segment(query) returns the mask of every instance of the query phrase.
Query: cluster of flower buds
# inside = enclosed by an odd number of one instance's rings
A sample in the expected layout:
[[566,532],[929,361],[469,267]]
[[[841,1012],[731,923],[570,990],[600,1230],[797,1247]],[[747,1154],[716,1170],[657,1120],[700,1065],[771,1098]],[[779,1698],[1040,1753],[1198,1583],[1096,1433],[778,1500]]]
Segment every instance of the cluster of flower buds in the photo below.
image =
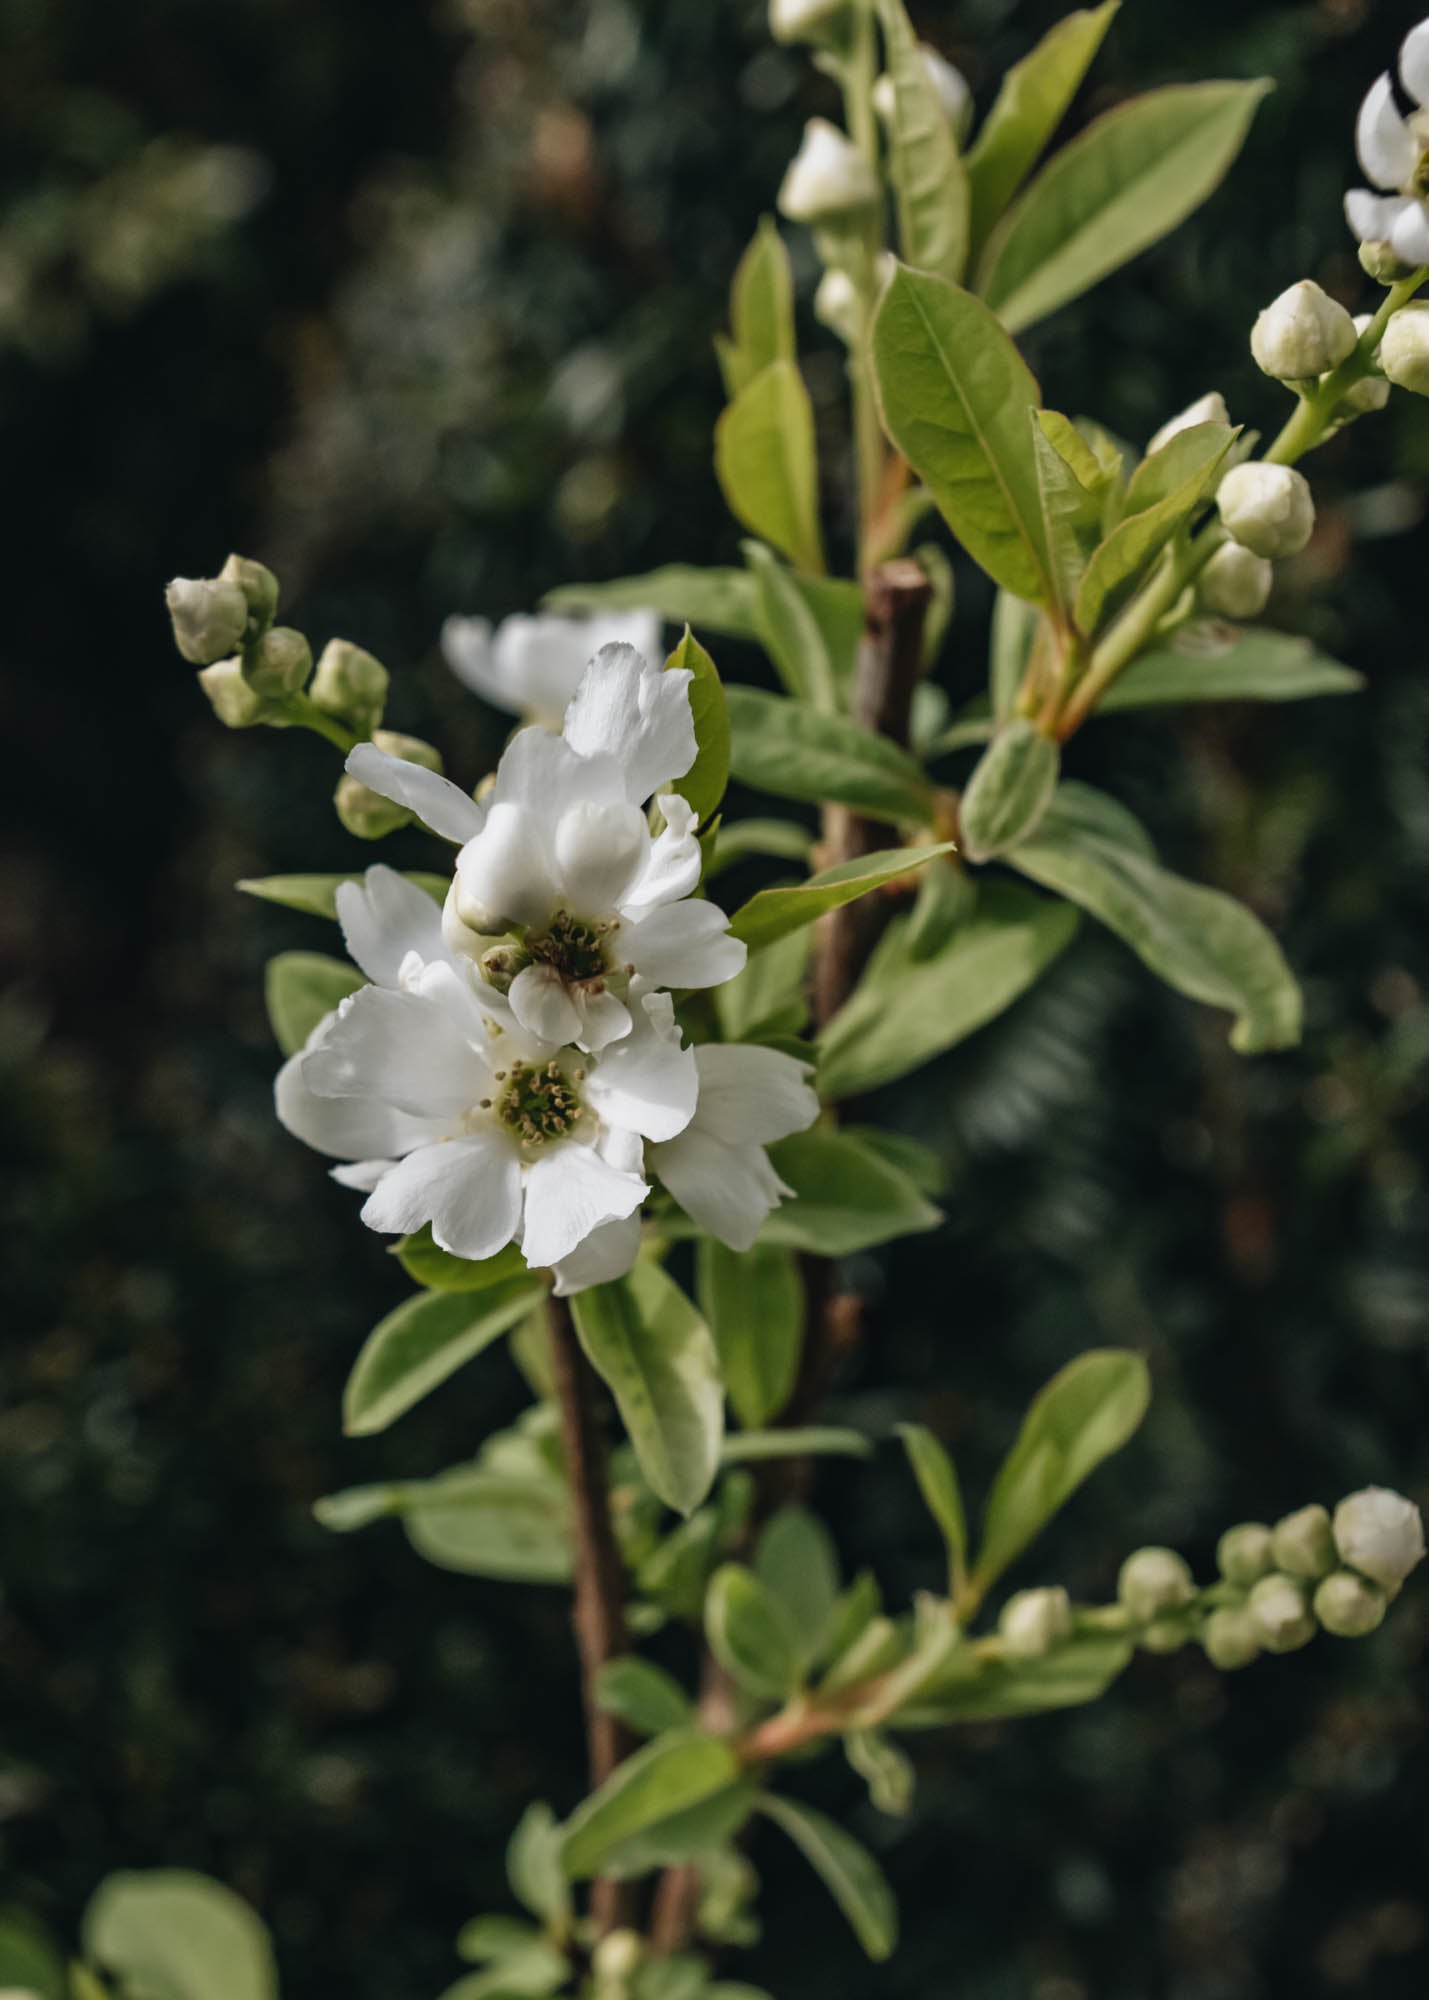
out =
[[[1305,392],[1324,386],[1327,378],[1348,360],[1372,324],[1372,314],[1353,316],[1308,278],[1288,288],[1260,313],[1250,334],[1253,358],[1265,374]],[[1339,393],[1333,414],[1339,425],[1386,406],[1391,381],[1415,374],[1411,350],[1423,340],[1425,329],[1411,318],[1407,327],[1396,333],[1391,348],[1397,372],[1388,378],[1382,364],[1382,344],[1362,375]],[[1408,306],[1389,319],[1384,342],[1406,314],[1423,310]],[[1420,361],[1419,377],[1429,384],[1429,358]],[[1412,379],[1404,379],[1402,386],[1413,386]],[[1401,349],[1406,366],[1400,368]]]

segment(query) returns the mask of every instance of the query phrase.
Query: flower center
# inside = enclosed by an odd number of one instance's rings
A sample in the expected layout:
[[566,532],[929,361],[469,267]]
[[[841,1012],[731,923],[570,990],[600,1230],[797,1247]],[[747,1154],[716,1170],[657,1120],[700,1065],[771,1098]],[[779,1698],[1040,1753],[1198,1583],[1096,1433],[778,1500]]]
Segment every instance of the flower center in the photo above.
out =
[[568,1135],[582,1119],[583,1107],[574,1081],[553,1058],[543,1066],[519,1061],[497,1079],[505,1085],[492,1106],[498,1119],[525,1145],[539,1145]]
[[525,951],[532,962],[549,965],[566,981],[579,984],[602,979],[608,968],[606,941],[615,927],[611,922],[592,922],[580,919],[563,910],[556,910],[544,934],[525,936]]

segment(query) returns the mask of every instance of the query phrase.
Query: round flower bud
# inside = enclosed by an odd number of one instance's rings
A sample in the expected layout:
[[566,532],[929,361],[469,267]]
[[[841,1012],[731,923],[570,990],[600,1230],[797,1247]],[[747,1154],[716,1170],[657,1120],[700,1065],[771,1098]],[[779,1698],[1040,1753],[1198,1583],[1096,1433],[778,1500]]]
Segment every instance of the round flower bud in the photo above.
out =
[[200,667],[214,664],[232,654],[244,634],[248,620],[248,604],[240,587],[230,580],[174,578],[168,585],[165,593],[176,646],[185,660]]
[[1404,306],[1389,319],[1379,347],[1379,361],[1385,375],[1392,383],[1416,394],[1429,395],[1429,304],[1415,303]]
[[774,40],[785,43],[808,42],[823,45],[836,38],[846,12],[846,0],[769,0],[769,28]]
[[246,681],[240,660],[234,658],[207,666],[197,677],[219,720],[228,728],[241,728],[253,726],[265,720],[270,712],[270,704]]
[[1155,1619],[1142,1630],[1138,1642],[1144,1651],[1160,1655],[1169,1654],[1180,1650],[1190,1637],[1190,1627],[1184,1619],[1169,1618]]
[[279,585],[275,574],[261,563],[230,553],[220,573],[220,580],[236,583],[243,593],[248,609],[247,638],[255,638],[273,624],[278,602]]
[[591,1968],[598,1982],[622,1982],[629,1979],[638,1968],[644,1955],[644,1939],[633,1929],[618,1929],[610,1932],[596,1943],[592,1951]]
[[1302,280],[1285,291],[1259,314],[1250,336],[1253,359],[1265,374],[1285,382],[1312,379],[1339,365],[1354,349],[1356,338],[1351,314],[1311,280]]
[[1425,1556],[1425,1540],[1419,1508],[1402,1496],[1387,1489],[1370,1487],[1341,1500],[1333,1517],[1333,1536],[1342,1563],[1389,1590],[1396,1588]]
[[1313,1637],[1317,1625],[1309,1613],[1305,1588],[1297,1579],[1279,1572],[1273,1572],[1256,1583],[1250,1591],[1246,1608],[1260,1642],[1270,1652],[1283,1653],[1298,1649]]
[[1296,1577],[1313,1580],[1324,1576],[1336,1566],[1336,1551],[1328,1510],[1316,1502],[1283,1517],[1273,1531],[1272,1552],[1276,1568]]
[[859,148],[826,119],[813,118],[807,122],[800,149],[786,172],[777,197],[777,208],[790,220],[803,223],[826,223],[872,206],[878,198],[878,186],[873,171]]
[[1265,608],[1273,582],[1273,566],[1267,559],[1234,542],[1227,542],[1214,553],[1204,567],[1197,582],[1197,594],[1202,606],[1211,613],[1235,620],[1253,619]]
[[1041,1657],[1070,1636],[1072,1629],[1071,1609],[1067,1591],[1059,1586],[1029,1589],[1014,1594],[1002,1609],[998,1622],[1004,1653],[1011,1658],[1028,1659]]
[[378,749],[391,756],[418,765],[439,775],[443,773],[443,760],[440,752],[424,740],[404,733],[379,729],[374,732],[371,740]]
[[1149,1546],[1132,1553],[1122,1565],[1118,1580],[1118,1599],[1137,1620],[1148,1621],[1165,1612],[1181,1608],[1192,1601],[1196,1593],[1192,1574],[1183,1557],[1168,1548]]
[[345,640],[334,639],[323,649],[308,691],[311,700],[323,711],[343,721],[366,737],[380,720],[388,693],[389,677],[385,668],[369,653]]
[[378,839],[408,824],[414,816],[408,809],[372,790],[346,772],[339,780],[334,796],[334,805],[339,819],[348,832],[361,839]]
[[1383,1620],[1387,1606],[1387,1597],[1375,1584],[1348,1570],[1336,1570],[1321,1581],[1316,1590],[1313,1602],[1314,1613],[1325,1630],[1335,1636],[1360,1637],[1372,1632]]
[[1198,424],[1216,422],[1229,425],[1230,417],[1224,398],[1219,392],[1208,392],[1161,426],[1148,442],[1147,457],[1159,451],[1179,433]]
[[1260,461],[1235,466],[1223,477],[1216,497],[1221,519],[1232,540],[1266,558],[1298,553],[1308,543],[1314,524],[1314,506],[1307,480],[1295,469]]
[[[927,77],[943,114],[960,139],[970,121],[973,107],[971,89],[961,71],[930,45],[920,42],[919,50]],[[886,74],[878,79],[872,94],[874,107],[880,118],[891,125],[895,115],[896,93],[893,78]]]
[[813,311],[816,319],[835,333],[848,345],[852,346],[858,336],[862,316],[857,288],[848,273],[837,268],[829,268],[824,274],[816,290],[813,301]]
[[1399,258],[1388,241],[1362,241],[1358,250],[1358,259],[1364,272],[1381,285],[1391,286],[1410,274],[1412,267]]
[[1259,1656],[1261,1646],[1255,1622],[1243,1607],[1221,1606],[1212,1611],[1206,1620],[1200,1634],[1201,1643],[1210,1662],[1222,1671],[1233,1671],[1250,1664]]
[[309,645],[304,635],[293,628],[273,627],[261,636],[247,652],[244,662],[245,675],[254,689],[265,698],[281,700],[302,690],[312,670],[312,658]]
[[1273,1568],[1271,1529],[1263,1523],[1247,1522],[1232,1527],[1223,1534],[1217,1547],[1217,1563],[1225,1580],[1247,1589]]

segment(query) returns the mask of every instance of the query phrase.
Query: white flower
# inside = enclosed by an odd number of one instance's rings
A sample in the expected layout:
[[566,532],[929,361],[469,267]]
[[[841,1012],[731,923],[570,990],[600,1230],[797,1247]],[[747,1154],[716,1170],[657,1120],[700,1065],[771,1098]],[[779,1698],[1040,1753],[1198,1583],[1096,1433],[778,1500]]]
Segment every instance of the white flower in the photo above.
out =
[[872,205],[878,198],[878,185],[872,169],[859,148],[840,130],[824,118],[808,120],[799,150],[786,172],[777,197],[777,208],[790,220],[803,223],[823,223]]
[[1265,608],[1273,582],[1273,567],[1269,560],[1232,541],[1227,541],[1210,557],[1197,582],[1197,595],[1206,610],[1227,618],[1241,620],[1255,617]]
[[648,1162],[667,1189],[695,1222],[735,1251],[751,1247],[767,1215],[791,1189],[779,1179],[763,1148],[812,1124],[818,1115],[818,1098],[808,1082],[808,1068],[782,1052],[755,1045],[707,1044],[694,1051],[700,1087],[694,1116],[677,1137],[650,1146]]
[[1249,340],[1257,366],[1269,376],[1282,381],[1298,381],[1316,377],[1338,366],[1353,352],[1357,339],[1354,322],[1346,308],[1328,296],[1313,280],[1303,280],[1288,288],[1258,315]]
[[1310,489],[1303,475],[1293,468],[1258,461],[1233,467],[1222,479],[1216,497],[1222,523],[1234,541],[1266,558],[1295,554],[1306,546],[1314,526],[1314,507]]
[[1356,127],[1356,149],[1361,167],[1378,192],[1354,188],[1345,197],[1345,213],[1351,230],[1362,243],[1385,244],[1407,266],[1429,265],[1429,99],[1429,23],[1426,19],[1411,30],[1400,47],[1399,78],[1417,108],[1406,120],[1396,105],[1392,78],[1386,71],[1373,83],[1362,104]]
[[505,1001],[445,947],[438,910],[425,893],[389,869],[378,867],[338,891],[338,911],[350,952],[372,982],[342,1002],[279,1073],[274,1093],[282,1124],[315,1149],[349,1163],[336,1177],[368,1193],[362,1219],[379,1232],[408,1233],[430,1224],[435,1242],[456,1256],[480,1261],[517,1238],[531,1268],[557,1267],[607,1226],[633,1219],[650,1188],[643,1174],[644,1141],[674,1139],[694,1113],[699,1080],[693,1051],[683,1046],[668,995],[632,988],[630,1032],[599,1056],[556,1045],[525,1032]]
[[[961,135],[972,114],[972,94],[969,84],[960,70],[928,43],[919,43],[919,51],[927,78],[932,87],[940,109],[957,134]],[[892,76],[885,74],[878,79],[873,92],[873,103],[878,115],[887,123],[891,123],[895,113],[896,92]]]
[[1425,1541],[1420,1511],[1411,1501],[1388,1489],[1370,1487],[1343,1499],[1334,1512],[1333,1529],[1335,1543],[1343,1563],[1387,1589],[1396,1588],[1425,1556]]
[[450,616],[442,627],[441,647],[448,665],[462,682],[493,705],[557,731],[592,656],[606,643],[627,644],[649,659],[659,655],[662,619],[651,609],[576,618],[547,614],[513,614],[494,628],[486,618]]
[[1388,381],[1417,394],[1429,394],[1429,306],[1419,303],[1404,306],[1389,319],[1379,347],[1378,360]]
[[1147,444],[1147,457],[1153,455],[1184,430],[1203,423],[1216,422],[1229,425],[1230,417],[1226,403],[1220,392],[1212,391],[1205,394],[1159,428]]

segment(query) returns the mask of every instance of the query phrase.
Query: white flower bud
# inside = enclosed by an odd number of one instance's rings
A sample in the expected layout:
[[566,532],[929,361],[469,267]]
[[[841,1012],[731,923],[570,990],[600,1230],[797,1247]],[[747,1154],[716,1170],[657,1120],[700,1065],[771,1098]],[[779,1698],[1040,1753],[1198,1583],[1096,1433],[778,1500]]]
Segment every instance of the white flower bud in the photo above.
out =
[[848,273],[837,268],[830,268],[824,274],[814,294],[813,309],[815,318],[834,332],[847,345],[853,345],[858,336],[862,316],[857,288]]
[[1188,1565],[1178,1553],[1167,1548],[1148,1546],[1132,1553],[1122,1565],[1118,1580],[1118,1600],[1139,1620],[1151,1620],[1163,1612],[1177,1609],[1191,1602],[1196,1594],[1194,1580]]
[[256,692],[268,699],[281,700],[302,690],[312,672],[312,658],[308,640],[294,628],[273,627],[261,636],[247,652],[244,662],[245,675]]
[[1213,614],[1236,620],[1254,619],[1265,608],[1273,582],[1273,566],[1267,559],[1234,542],[1227,542],[1213,554],[1197,580],[1197,594],[1203,607]]
[[276,576],[264,564],[230,553],[220,573],[220,580],[235,583],[243,592],[248,608],[247,636],[252,639],[268,628],[273,622],[278,604],[279,586]]
[[1257,316],[1250,341],[1254,360],[1265,374],[1285,382],[1315,378],[1337,366],[1349,356],[1356,343],[1353,320],[1347,309],[1328,296],[1316,282],[1306,279],[1290,287]]
[[591,1968],[598,1982],[625,1982],[637,1970],[644,1956],[644,1941],[640,1934],[630,1929],[618,1929],[610,1932],[595,1945],[592,1953]]
[[1247,1610],[1258,1637],[1268,1652],[1283,1653],[1298,1649],[1313,1637],[1317,1625],[1309,1613],[1305,1587],[1297,1579],[1279,1572],[1272,1572],[1252,1586],[1247,1602]]
[[232,653],[245,633],[249,616],[248,603],[240,587],[230,580],[174,578],[166,587],[166,599],[176,645],[184,659],[197,666],[210,666]]
[[1313,1604],[1314,1613],[1325,1630],[1335,1636],[1360,1637],[1374,1631],[1384,1618],[1388,1599],[1378,1586],[1349,1570],[1336,1570],[1321,1581],[1315,1593]]
[[1180,1650],[1187,1642],[1191,1635],[1188,1620],[1176,1617],[1169,1617],[1154,1620],[1144,1628],[1139,1637],[1139,1643],[1143,1650],[1158,1655],[1167,1655]]
[[1328,1510],[1317,1503],[1302,1508],[1282,1518],[1273,1531],[1272,1552],[1276,1568],[1298,1578],[1313,1580],[1325,1576],[1336,1564],[1336,1552]]
[[1236,1585],[1247,1588],[1269,1572],[1273,1566],[1271,1550],[1272,1531],[1266,1524],[1247,1522],[1232,1527],[1223,1534],[1217,1547],[1217,1562],[1222,1576]]
[[1026,1659],[1041,1657],[1070,1636],[1072,1628],[1071,1609],[1067,1591],[1059,1585],[1020,1591],[1007,1601],[999,1617],[998,1628],[1005,1654],[1011,1658]]
[[1334,1513],[1333,1536],[1341,1559],[1346,1565],[1391,1591],[1399,1585],[1425,1556],[1425,1539],[1419,1509],[1405,1497],[1384,1488],[1370,1487],[1342,1500]]
[[271,712],[271,706],[249,683],[244,676],[241,662],[234,658],[212,664],[201,671],[197,678],[217,717],[228,728],[241,728],[253,726],[265,720]]
[[[945,118],[960,138],[970,121],[973,107],[970,86],[960,70],[927,43],[920,43],[919,50],[927,76]],[[893,78],[886,74],[878,79],[873,91],[873,103],[878,116],[890,125],[895,115],[896,95]]]
[[1233,540],[1263,557],[1295,555],[1308,543],[1314,524],[1314,507],[1310,489],[1303,475],[1293,468],[1262,462],[1252,462],[1233,467],[1222,480],[1216,498],[1222,522]]
[[1391,383],[1417,394],[1429,396],[1429,304],[1415,303],[1404,306],[1389,319],[1379,349],[1379,361],[1385,375]]
[[361,734],[368,735],[381,719],[390,680],[386,670],[374,656],[347,641],[336,638],[328,643],[319,659],[309,690],[310,699],[325,712],[349,724]]
[[1206,1620],[1200,1634],[1202,1646],[1210,1662],[1222,1671],[1233,1671],[1252,1663],[1262,1650],[1255,1622],[1246,1610],[1240,1607],[1222,1606],[1213,1610]]
[[811,224],[828,222],[875,204],[879,190],[872,169],[858,147],[826,119],[809,119],[800,148],[785,175],[776,200],[779,211],[792,221]]
[[1206,393],[1160,427],[1147,444],[1147,457],[1163,448],[1172,438],[1188,428],[1207,422],[1230,423],[1229,411],[1221,392],[1212,391]]
[[[359,838],[377,839],[407,824],[414,817],[410,810],[374,791],[349,774],[344,774],[334,794],[334,803],[338,816],[345,828]],[[442,769],[442,758],[434,747],[415,737],[379,729],[374,731],[371,740],[380,751],[439,773]]]
[[772,38],[783,43],[807,42],[826,43],[838,28],[846,11],[846,0],[770,0],[769,25]]

